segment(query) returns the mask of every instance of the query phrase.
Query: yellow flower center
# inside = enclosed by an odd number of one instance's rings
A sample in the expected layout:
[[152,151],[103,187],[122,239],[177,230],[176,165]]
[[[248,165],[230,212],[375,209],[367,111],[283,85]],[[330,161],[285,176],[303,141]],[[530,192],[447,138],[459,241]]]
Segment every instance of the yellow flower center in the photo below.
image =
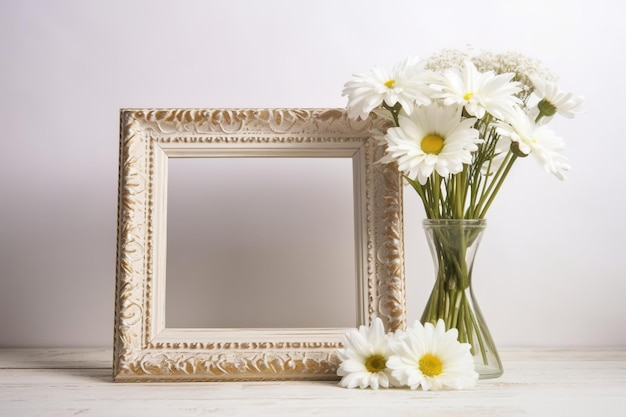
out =
[[372,373],[376,373],[384,371],[386,368],[386,358],[382,355],[376,354],[368,357],[365,362],[365,366],[368,371]]
[[464,100],[468,101],[472,99],[474,95],[474,93],[472,92],[467,92],[463,97]]
[[424,137],[421,142],[421,148],[425,153],[430,154],[439,154],[443,148],[444,143],[444,139],[440,136],[435,134],[431,134]]
[[427,353],[420,358],[419,363],[419,368],[422,373],[427,376],[431,377],[439,375],[442,373],[442,363],[440,359],[436,356],[429,353]]
[[395,83],[395,81],[396,80],[392,79],[384,83],[385,86],[390,89],[394,87]]

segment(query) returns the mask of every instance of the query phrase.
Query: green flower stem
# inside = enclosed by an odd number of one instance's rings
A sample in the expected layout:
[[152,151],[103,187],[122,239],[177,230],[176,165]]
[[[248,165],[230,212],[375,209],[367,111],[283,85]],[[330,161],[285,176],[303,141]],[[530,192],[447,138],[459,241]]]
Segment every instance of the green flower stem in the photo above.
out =
[[453,327],[457,327],[459,322],[459,313],[461,310],[461,304],[463,300],[463,295],[462,291],[458,290],[453,294],[454,298],[454,307],[452,311],[451,318],[451,323],[450,323],[448,328],[452,327],[453,322],[456,325]]
[[[488,198],[481,208],[482,198],[479,204],[478,219],[484,219],[487,211],[492,203],[505,180],[513,165],[517,158],[517,156],[510,151],[505,158],[505,160],[497,172],[501,174],[499,175],[497,174],[485,195],[488,195]],[[504,171],[500,172],[500,169],[505,166],[506,164]],[[494,183],[497,185],[491,190],[491,187]]]
[[473,313],[472,312],[469,303],[465,297],[465,292],[463,292],[464,301],[461,306],[459,314],[458,327],[460,338],[462,337],[463,341],[470,343],[471,340],[473,340],[472,329],[473,325],[472,318]]
[[510,150],[505,157],[502,163],[497,170],[488,186],[485,188],[481,194],[481,197],[476,207],[477,212],[479,212],[482,205],[484,205],[487,198],[491,193],[494,189],[495,185],[501,177],[510,159],[514,155]]
[[401,109],[401,104],[397,102],[394,106],[390,106],[385,102],[383,102],[383,108],[384,108],[388,111],[389,111],[393,118],[395,125],[395,126],[399,126],[398,116]]
[[[476,335],[480,349],[483,361],[486,364],[488,360],[487,358],[485,344],[484,339],[483,341],[482,331],[476,331]],[[479,325],[474,314],[471,312],[469,304],[466,304],[466,307],[470,313],[469,316],[471,320],[471,325],[478,329]],[[472,342],[471,346],[472,354],[474,354],[475,348],[474,344]]]
[[455,193],[452,195],[456,195],[455,217],[460,219],[464,217],[463,211],[465,204],[465,195],[464,191],[468,188],[466,186],[465,188],[466,171],[464,170],[458,174],[454,175],[453,179],[455,187]]
[[432,188],[432,200],[439,206],[440,201],[442,200],[441,191],[441,177],[435,172],[433,175],[431,184]]

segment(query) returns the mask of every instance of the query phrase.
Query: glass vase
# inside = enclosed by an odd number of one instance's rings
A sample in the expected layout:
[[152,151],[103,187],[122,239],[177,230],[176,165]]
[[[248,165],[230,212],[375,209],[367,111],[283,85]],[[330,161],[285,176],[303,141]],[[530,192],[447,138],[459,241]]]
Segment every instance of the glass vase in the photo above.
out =
[[433,259],[436,278],[435,284],[421,319],[422,323],[430,322],[434,324],[440,319],[444,320],[447,329],[457,328],[459,342],[470,343],[476,371],[481,379],[496,378],[503,374],[503,369],[497,350],[475,298],[472,287],[472,269],[476,252],[486,225],[486,220],[454,219],[425,219],[423,224]]

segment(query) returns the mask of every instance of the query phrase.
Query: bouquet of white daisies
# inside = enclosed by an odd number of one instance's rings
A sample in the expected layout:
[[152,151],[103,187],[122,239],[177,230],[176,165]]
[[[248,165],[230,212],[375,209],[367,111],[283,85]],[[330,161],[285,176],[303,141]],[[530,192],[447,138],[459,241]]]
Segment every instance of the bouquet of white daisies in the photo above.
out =
[[414,58],[408,58],[399,63],[391,72],[376,68],[366,73],[357,74],[345,84],[343,95],[348,97],[348,117],[365,119],[373,111],[388,117],[394,122],[382,139],[387,145],[386,155],[380,162],[396,162],[399,169],[421,198],[428,219],[483,219],[514,163],[521,158],[531,155],[549,172],[563,180],[570,166],[564,153],[564,141],[547,125],[556,113],[571,118],[582,110],[583,98],[561,91],[555,81],[556,77],[542,67],[540,63],[518,54],[468,53],[457,51],[445,51],[424,61]]

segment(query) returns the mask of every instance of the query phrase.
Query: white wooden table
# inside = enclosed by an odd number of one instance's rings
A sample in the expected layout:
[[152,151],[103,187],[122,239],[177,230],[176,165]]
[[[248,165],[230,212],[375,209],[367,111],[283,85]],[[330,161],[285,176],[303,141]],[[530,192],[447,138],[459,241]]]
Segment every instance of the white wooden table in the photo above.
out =
[[626,348],[595,350],[537,349],[500,349],[506,373],[498,379],[481,381],[471,390],[426,392],[403,389],[373,390],[349,390],[338,387],[335,382],[115,383],[111,381],[111,349],[0,349],[0,417],[45,416],[282,416],[343,416],[375,417],[430,416],[566,416],[603,417],[626,416]]

